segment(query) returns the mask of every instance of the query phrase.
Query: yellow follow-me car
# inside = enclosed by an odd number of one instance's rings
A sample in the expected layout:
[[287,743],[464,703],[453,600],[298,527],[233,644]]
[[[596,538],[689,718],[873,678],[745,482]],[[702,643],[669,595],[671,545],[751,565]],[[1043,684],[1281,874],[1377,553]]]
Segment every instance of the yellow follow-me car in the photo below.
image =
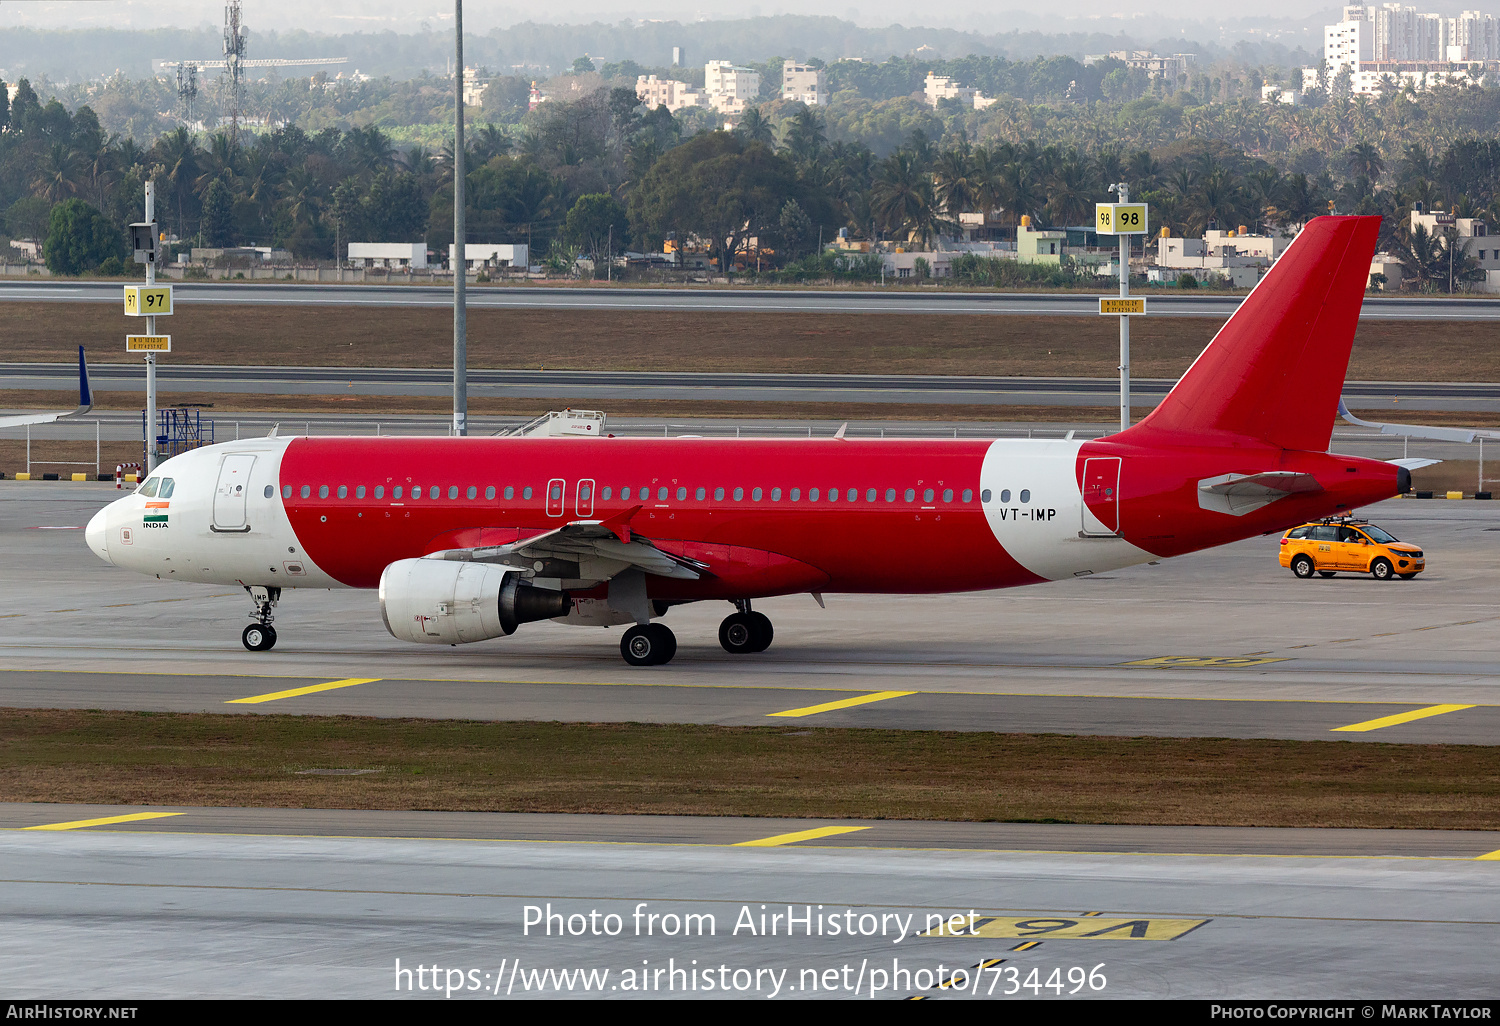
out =
[[1425,569],[1424,553],[1418,546],[1401,542],[1380,528],[1365,521],[1346,517],[1336,517],[1302,525],[1286,532],[1280,542],[1280,565],[1289,568],[1298,578],[1309,579],[1316,574],[1331,578],[1337,571],[1368,573],[1381,581],[1397,577],[1409,579]]

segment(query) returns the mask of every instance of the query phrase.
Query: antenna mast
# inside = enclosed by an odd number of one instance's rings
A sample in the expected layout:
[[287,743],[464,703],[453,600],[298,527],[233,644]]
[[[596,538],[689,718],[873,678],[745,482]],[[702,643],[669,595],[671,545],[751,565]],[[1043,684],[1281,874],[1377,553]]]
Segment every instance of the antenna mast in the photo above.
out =
[[246,42],[242,24],[241,0],[226,0],[223,42],[223,52],[228,81],[228,107],[230,123],[230,138],[232,143],[237,142],[238,128],[242,113],[243,93],[242,67],[245,55]]

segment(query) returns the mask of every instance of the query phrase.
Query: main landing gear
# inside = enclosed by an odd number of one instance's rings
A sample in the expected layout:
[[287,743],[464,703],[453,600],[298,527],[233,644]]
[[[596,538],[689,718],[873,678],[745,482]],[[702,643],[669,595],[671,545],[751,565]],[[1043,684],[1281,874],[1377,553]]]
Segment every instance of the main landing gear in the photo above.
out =
[[[770,646],[774,635],[773,623],[763,614],[751,610],[749,600],[735,600],[737,611],[724,619],[719,628],[720,645],[730,654],[749,654],[763,651]],[[663,665],[676,655],[677,641],[671,629],[660,623],[649,623],[630,627],[623,635],[620,645],[622,657],[630,666]]]
[[651,623],[632,627],[625,632],[621,641],[621,654],[628,664],[634,666],[660,665],[669,662],[676,653],[677,644],[674,633],[662,623]]
[[247,650],[258,652],[268,651],[276,645],[277,634],[272,624],[273,619],[272,610],[279,600],[281,592],[280,587],[245,586],[257,609],[251,615],[257,622],[246,627],[242,634],[242,642]]
[[734,654],[745,654],[761,652],[769,647],[774,637],[774,629],[770,619],[763,614],[751,610],[749,600],[736,600],[739,611],[725,618],[719,629],[719,641],[725,651]]

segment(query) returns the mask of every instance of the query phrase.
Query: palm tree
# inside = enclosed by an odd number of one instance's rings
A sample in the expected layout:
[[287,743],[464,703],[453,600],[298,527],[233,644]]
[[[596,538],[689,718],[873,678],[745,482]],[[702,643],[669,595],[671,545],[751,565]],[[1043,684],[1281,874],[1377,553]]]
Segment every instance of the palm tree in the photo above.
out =
[[87,179],[87,161],[84,155],[63,142],[53,142],[40,152],[30,186],[34,195],[56,204],[83,191],[83,184]]
[[816,162],[826,141],[826,133],[822,118],[810,107],[803,105],[790,118],[783,122],[782,146],[800,163],[811,163]]
[[933,173],[936,194],[948,216],[956,219],[959,214],[972,211],[979,206],[982,189],[981,183],[975,173],[976,169],[970,149],[966,143],[957,148],[944,151],[937,160]]
[[759,143],[773,149],[775,143],[775,134],[771,122],[760,114],[759,107],[750,107],[744,113],[735,129],[737,133],[744,137],[746,143]]
[[1410,233],[1401,256],[1404,280],[1413,282],[1419,290],[1428,291],[1437,280],[1446,280],[1448,271],[1447,258],[1441,239],[1430,234],[1424,224],[1418,224]]
[[1047,181],[1048,199],[1048,209],[1051,214],[1050,222],[1056,225],[1078,225],[1086,222],[1093,209],[1094,195],[1092,177],[1087,162],[1073,151],[1056,168]]
[[1373,183],[1378,181],[1385,169],[1384,162],[1376,148],[1368,142],[1361,142],[1349,148],[1345,153],[1345,163],[1351,177],[1363,177]]
[[931,179],[912,152],[902,147],[881,163],[872,190],[872,213],[892,233],[909,240],[927,242],[935,230],[936,214]]
[[170,197],[174,200],[177,213],[176,232],[180,238],[188,234],[185,228],[185,202],[192,196],[199,177],[198,149],[192,135],[182,126],[173,132],[161,137],[153,148],[153,154],[162,167],[162,175]]

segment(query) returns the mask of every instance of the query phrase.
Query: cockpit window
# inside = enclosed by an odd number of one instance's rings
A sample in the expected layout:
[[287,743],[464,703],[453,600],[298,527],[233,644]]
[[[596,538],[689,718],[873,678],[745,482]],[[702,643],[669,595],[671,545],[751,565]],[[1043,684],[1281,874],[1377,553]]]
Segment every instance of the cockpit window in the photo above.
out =
[[159,487],[157,495],[158,498],[168,498],[172,496],[175,484],[175,479],[169,478],[163,478]]
[[156,477],[150,477],[139,489],[138,494],[149,498],[156,497],[158,487],[160,483],[160,479]]

